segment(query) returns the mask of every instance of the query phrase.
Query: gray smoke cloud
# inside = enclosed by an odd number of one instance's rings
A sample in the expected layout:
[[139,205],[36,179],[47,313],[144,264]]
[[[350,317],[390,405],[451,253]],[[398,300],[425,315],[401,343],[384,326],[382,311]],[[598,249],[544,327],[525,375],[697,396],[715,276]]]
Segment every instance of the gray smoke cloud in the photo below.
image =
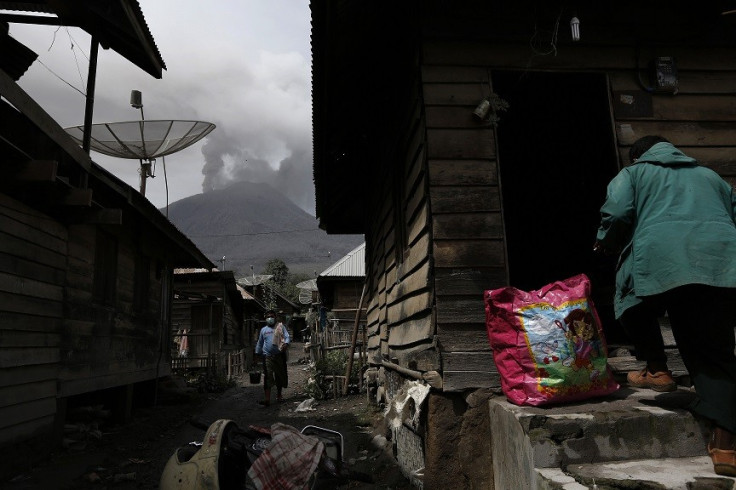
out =
[[[268,184],[307,212],[314,214],[314,198],[312,174],[312,155],[311,146],[298,148],[298,141],[283,139],[281,143],[263,146],[260,136],[256,134],[232,136],[226,131],[214,131],[202,147],[202,154],[205,160],[202,170],[204,177],[202,184],[202,192],[208,192],[226,187],[234,183],[243,181]],[[260,147],[271,158],[266,158],[256,150]]]

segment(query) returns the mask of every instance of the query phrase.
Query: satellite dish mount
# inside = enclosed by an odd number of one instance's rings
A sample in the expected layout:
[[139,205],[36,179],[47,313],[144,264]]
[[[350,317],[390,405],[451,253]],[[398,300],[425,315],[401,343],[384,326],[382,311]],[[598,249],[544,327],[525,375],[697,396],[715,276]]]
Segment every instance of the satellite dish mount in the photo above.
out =
[[[139,172],[140,176],[140,191],[141,195],[145,196],[146,188],[146,182],[147,178],[155,178],[155,158],[139,158],[140,166]],[[142,124],[145,120],[143,110],[142,97],[142,93],[137,90],[132,90],[130,97],[130,104],[132,107],[140,110]],[[144,153],[146,152],[145,145],[145,139],[143,133],[143,124],[141,126],[141,137]]]

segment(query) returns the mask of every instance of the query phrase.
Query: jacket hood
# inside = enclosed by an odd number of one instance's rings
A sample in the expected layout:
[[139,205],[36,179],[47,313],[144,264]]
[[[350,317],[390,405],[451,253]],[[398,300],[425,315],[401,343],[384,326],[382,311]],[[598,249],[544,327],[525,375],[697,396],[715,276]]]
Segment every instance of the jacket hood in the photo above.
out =
[[686,155],[670,143],[665,142],[661,142],[654,145],[638,159],[636,160],[635,164],[644,163],[649,163],[666,166],[689,166],[698,165],[697,160]]

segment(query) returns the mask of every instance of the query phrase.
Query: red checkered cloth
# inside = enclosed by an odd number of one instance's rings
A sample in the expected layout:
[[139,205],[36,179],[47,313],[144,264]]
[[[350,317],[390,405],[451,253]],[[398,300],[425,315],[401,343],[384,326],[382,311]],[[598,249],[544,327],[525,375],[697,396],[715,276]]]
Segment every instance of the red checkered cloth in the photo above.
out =
[[254,461],[247,474],[258,489],[269,490],[300,490],[306,488],[310,477],[317,467],[324,451],[324,445],[317,437],[302,434],[294,427],[280,423],[276,423],[271,426],[272,441],[268,448]]

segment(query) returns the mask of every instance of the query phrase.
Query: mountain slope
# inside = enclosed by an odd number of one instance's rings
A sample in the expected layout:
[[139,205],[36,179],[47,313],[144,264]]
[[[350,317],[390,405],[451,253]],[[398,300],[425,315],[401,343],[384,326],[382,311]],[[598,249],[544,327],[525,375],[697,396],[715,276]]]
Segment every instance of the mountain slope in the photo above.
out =
[[170,204],[168,212],[169,220],[186,235],[216,264],[221,267],[220,259],[225,256],[225,270],[235,270],[237,277],[251,274],[251,265],[255,274],[260,273],[268,260],[278,258],[284,261],[291,272],[312,274],[321,272],[364,241],[363,235],[330,235],[319,229],[317,220],[266,184],[245,182],[238,182],[224,189],[188,197]]

